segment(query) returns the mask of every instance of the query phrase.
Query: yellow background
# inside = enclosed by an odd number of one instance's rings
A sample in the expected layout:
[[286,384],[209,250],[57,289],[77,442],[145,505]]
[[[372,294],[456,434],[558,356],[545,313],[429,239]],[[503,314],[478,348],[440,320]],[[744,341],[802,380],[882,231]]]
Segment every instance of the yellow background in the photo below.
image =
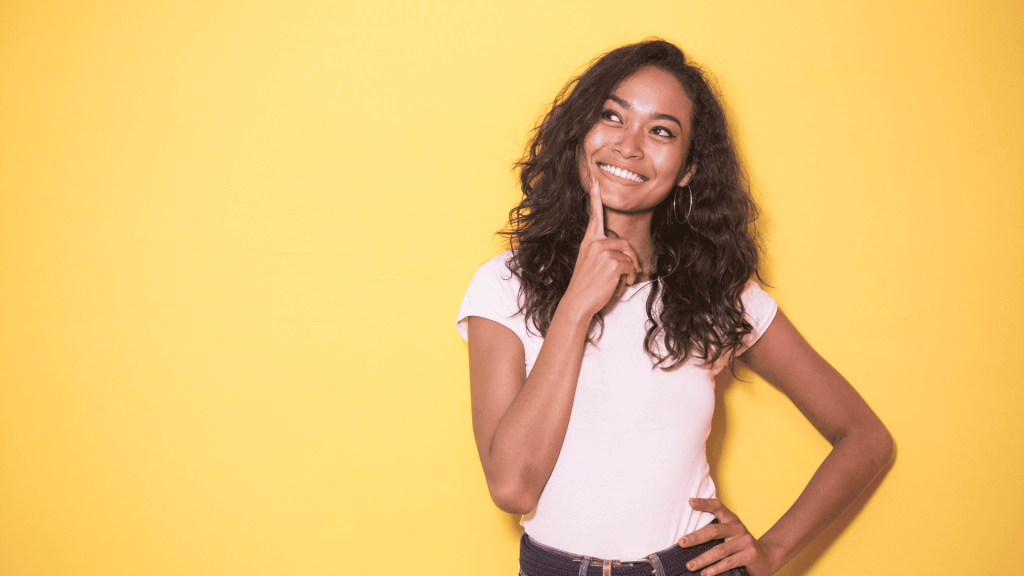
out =
[[[852,381],[891,429],[900,449],[895,465],[873,492],[784,572],[791,575],[999,573],[1021,567],[1024,508],[1024,305],[1024,4],[1015,1],[709,2],[245,2],[5,2],[0,11],[0,575],[515,574],[518,532],[515,520],[489,502],[470,430],[466,347],[454,329],[455,313],[472,271],[501,248],[493,236],[517,196],[509,170],[539,112],[571,74],[601,51],[653,34],[676,42],[716,73],[760,204],[771,292],[810,341]],[[728,386],[710,449],[722,497],[760,535],[791,503],[829,447],[778,392],[757,380]]]

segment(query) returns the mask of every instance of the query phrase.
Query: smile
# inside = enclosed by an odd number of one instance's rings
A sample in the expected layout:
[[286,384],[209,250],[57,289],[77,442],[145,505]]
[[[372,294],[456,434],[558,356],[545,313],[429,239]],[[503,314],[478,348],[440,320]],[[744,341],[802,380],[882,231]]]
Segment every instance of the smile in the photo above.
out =
[[648,178],[630,171],[610,165],[598,162],[597,165],[601,170],[611,173],[621,178],[627,179],[639,183],[647,182]]

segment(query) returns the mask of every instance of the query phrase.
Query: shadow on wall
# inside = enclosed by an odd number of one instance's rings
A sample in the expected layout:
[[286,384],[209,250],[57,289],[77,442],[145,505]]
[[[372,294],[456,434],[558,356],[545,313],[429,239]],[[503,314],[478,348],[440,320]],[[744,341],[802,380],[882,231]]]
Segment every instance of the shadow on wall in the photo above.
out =
[[[802,576],[812,569],[823,554],[860,512],[886,476],[896,461],[897,448],[894,446],[893,456],[889,463],[842,514],[821,534],[810,543],[801,553],[778,572],[776,576]],[[717,470],[722,459],[724,442],[728,425],[724,407],[724,397],[727,389],[735,380],[729,370],[725,369],[716,377],[715,388],[716,402],[711,431],[706,445],[708,462],[712,471]],[[721,499],[728,502],[728,497],[724,492],[721,485],[716,483],[717,496]]]

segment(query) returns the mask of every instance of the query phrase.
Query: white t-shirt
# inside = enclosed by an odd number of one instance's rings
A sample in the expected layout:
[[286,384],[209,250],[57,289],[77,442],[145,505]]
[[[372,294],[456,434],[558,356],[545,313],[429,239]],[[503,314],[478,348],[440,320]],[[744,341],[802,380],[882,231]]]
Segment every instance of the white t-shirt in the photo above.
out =
[[[600,341],[585,350],[567,431],[555,466],[534,510],[521,519],[526,532],[539,543],[572,553],[605,559],[636,560],[673,545],[679,538],[713,521],[713,515],[693,510],[688,503],[689,497],[710,498],[716,494],[709,472],[705,449],[714,409],[714,377],[726,364],[724,357],[711,369],[698,366],[693,360],[670,372],[655,368],[643,348],[649,281],[628,287],[618,303],[606,312]],[[518,309],[519,281],[507,268],[508,251],[483,264],[473,276],[458,313],[457,328],[467,340],[467,317],[477,316],[500,323],[514,332],[523,342],[527,375],[532,369],[544,340],[536,329],[529,331]],[[745,350],[767,329],[777,310],[775,300],[750,280],[741,295],[747,318],[755,330],[744,340]]]

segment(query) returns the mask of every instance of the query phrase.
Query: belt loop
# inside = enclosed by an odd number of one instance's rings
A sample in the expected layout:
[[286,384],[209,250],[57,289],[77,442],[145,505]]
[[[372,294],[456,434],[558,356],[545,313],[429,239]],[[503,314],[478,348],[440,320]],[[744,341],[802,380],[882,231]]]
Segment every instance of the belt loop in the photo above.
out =
[[579,576],[587,576],[588,568],[589,570],[590,560],[588,559],[582,560],[579,572]]
[[657,554],[651,554],[648,558],[651,562],[654,568],[654,576],[666,576],[666,573],[662,564]]
[[612,560],[604,560],[602,563],[602,576],[611,576]]

